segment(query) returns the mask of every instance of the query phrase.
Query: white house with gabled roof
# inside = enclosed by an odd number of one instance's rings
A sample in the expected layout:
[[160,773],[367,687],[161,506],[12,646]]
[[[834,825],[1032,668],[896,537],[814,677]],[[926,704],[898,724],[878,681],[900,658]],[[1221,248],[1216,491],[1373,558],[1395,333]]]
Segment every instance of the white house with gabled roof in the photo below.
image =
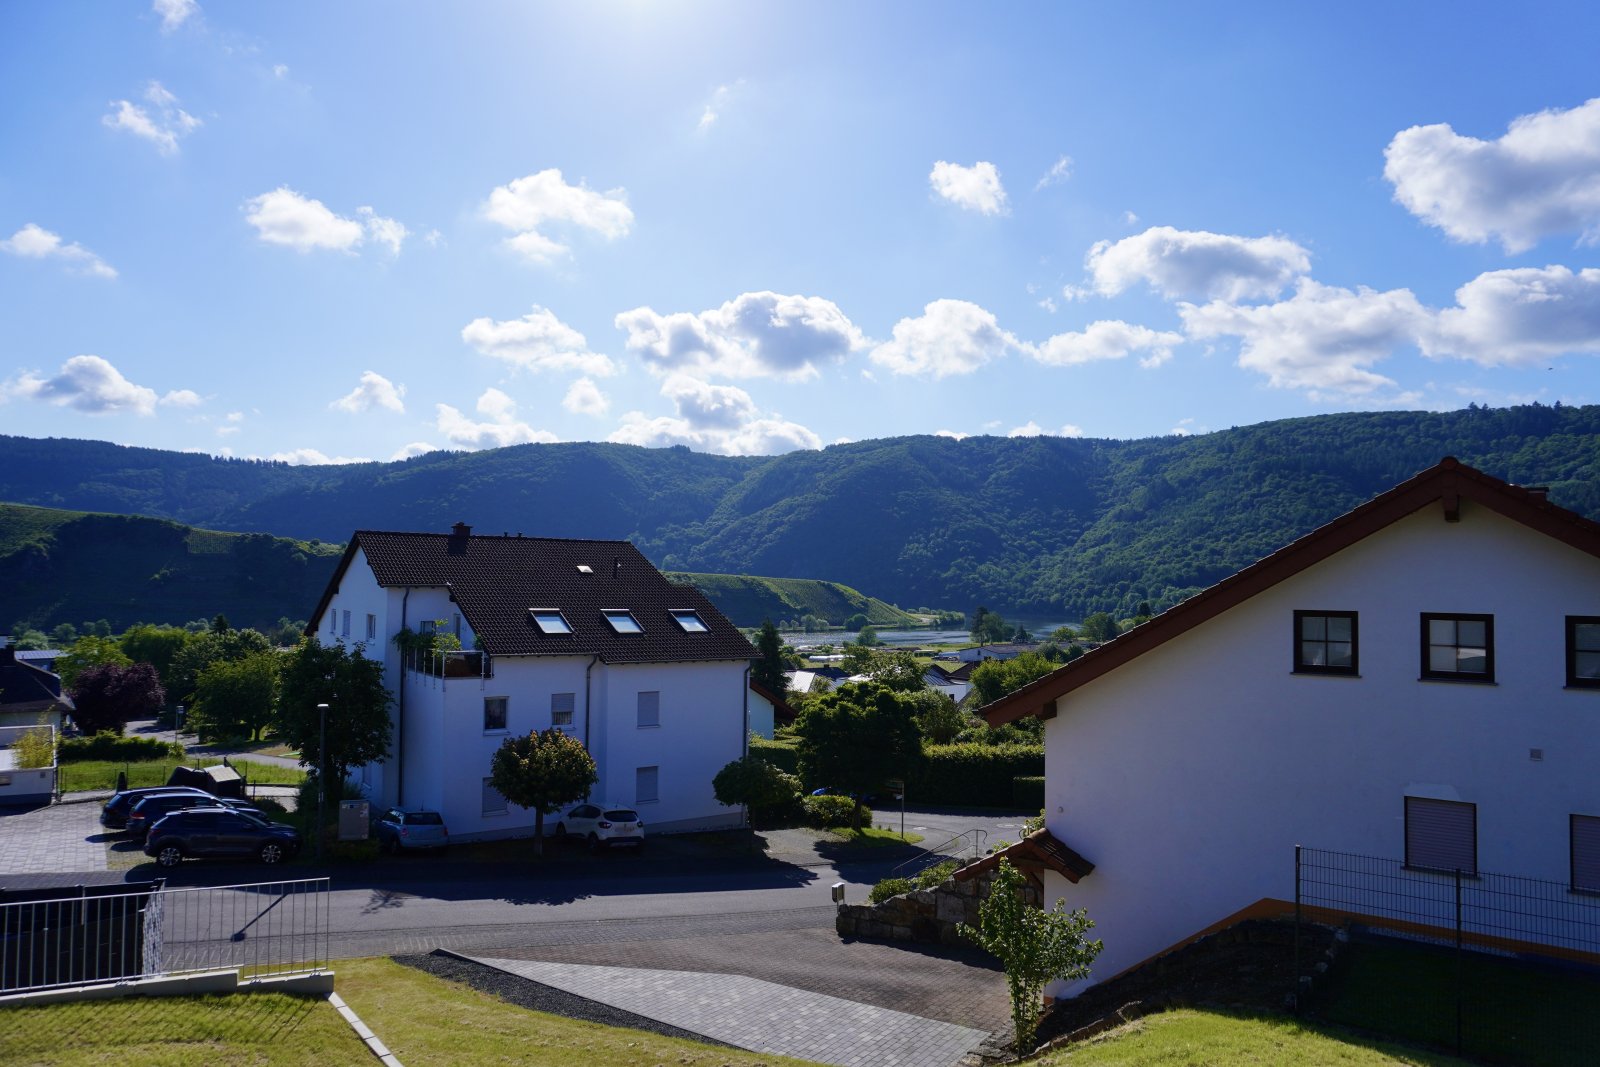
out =
[[[748,675],[754,648],[694,586],[672,584],[629,542],[480,535],[459,522],[450,534],[356,531],[306,629],[324,643],[341,642],[383,662],[394,704],[391,758],[356,772],[375,802],[441,811],[455,840],[531,834],[534,814],[508,804],[488,783],[491,756],[507,736],[555,727],[582,739],[598,766],[595,802],[635,807],[651,832],[738,824],[742,812],[717,804],[710,784],[718,769],[745,754],[749,726]],[[417,633],[437,628],[458,636],[463,651],[418,661],[404,658],[394,639],[405,628]]]
[[[1511,485],[1448,459],[982,711],[994,726],[1033,714],[1046,720],[1046,828],[1093,867],[1075,883],[1046,871],[1046,900],[1086,908],[1105,946],[1093,978],[1103,980],[1241,917],[1282,913],[1295,898],[1295,846],[1404,861],[1403,878],[1424,882],[1495,871],[1548,881],[1560,905],[1600,892],[1600,525],[1550,503],[1543,491]],[[1495,917],[1503,949],[1581,945],[1560,924],[1519,928],[1515,917]],[[1358,916],[1386,918],[1383,902],[1360,897],[1350,905]]]

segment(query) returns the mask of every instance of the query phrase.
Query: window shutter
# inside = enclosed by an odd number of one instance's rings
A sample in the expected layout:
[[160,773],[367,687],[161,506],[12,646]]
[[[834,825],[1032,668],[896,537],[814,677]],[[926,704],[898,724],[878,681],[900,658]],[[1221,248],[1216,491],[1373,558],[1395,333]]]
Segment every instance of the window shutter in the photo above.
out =
[[659,768],[655,766],[636,768],[636,790],[635,803],[639,804],[658,801],[658,776]]
[[575,699],[575,693],[552,693],[551,708],[552,726],[571,726],[573,722]]
[[660,725],[659,714],[660,695],[659,691],[646,691],[638,693],[638,727],[656,727]]
[[1405,800],[1406,863],[1408,867],[1477,874],[1476,828],[1476,804],[1412,797]]
[[508,808],[506,798],[497,790],[493,787],[491,778],[484,778],[482,786],[482,814],[486,815],[507,813]]
[[1574,890],[1600,892],[1600,816],[1572,815],[1571,820],[1572,886]]

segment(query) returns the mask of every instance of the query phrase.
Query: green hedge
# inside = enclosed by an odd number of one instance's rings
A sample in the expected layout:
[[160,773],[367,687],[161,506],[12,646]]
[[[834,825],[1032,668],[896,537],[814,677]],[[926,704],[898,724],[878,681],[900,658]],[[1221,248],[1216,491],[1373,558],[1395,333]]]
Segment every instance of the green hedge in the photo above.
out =
[[[1042,745],[1026,744],[989,745],[976,743],[925,746],[926,763],[907,782],[907,803],[914,805],[964,805],[1009,807],[1014,806],[1013,779],[1026,776],[1042,776],[1044,772],[1044,750]],[[1041,804],[1021,805],[1035,811]]]
[[[806,826],[818,829],[849,828],[853,825],[855,803],[850,797],[825,795],[821,796],[807,796],[803,798]],[[861,825],[868,828],[872,825],[873,812],[863,804],[861,811]]]
[[1012,786],[1012,799],[1015,807],[1031,811],[1043,808],[1045,792],[1045,778],[1041,776],[1020,776],[1013,779]]
[[113,732],[105,731],[86,738],[70,738],[62,740],[58,748],[58,762],[63,763],[90,761],[111,761],[134,762],[184,758],[181,745],[148,737],[124,736]]
[[797,744],[792,741],[777,741],[758,738],[751,738],[749,751],[751,755],[764,760],[770,764],[790,774],[798,774],[798,753]]

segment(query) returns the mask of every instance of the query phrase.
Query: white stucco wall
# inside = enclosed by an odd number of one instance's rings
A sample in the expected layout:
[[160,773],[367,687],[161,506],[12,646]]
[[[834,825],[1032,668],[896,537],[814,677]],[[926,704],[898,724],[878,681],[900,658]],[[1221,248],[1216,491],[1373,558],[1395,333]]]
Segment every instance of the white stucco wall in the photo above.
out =
[[751,690],[749,695],[750,715],[748,730],[752,735],[771,740],[775,736],[776,712],[773,704],[763,696]]
[[[1052,874],[1046,895],[1087,909],[1106,945],[1094,975],[1106,979],[1264,898],[1294,899],[1294,845],[1402,859],[1404,797],[1409,794],[1476,803],[1480,870],[1564,881],[1568,878],[1568,815],[1600,812],[1600,691],[1565,689],[1564,616],[1600,613],[1600,561],[1464,500],[1459,523],[1446,523],[1434,504],[1058,700],[1058,715],[1046,724],[1048,828],[1097,867],[1075,887]],[[1419,681],[1420,614],[1424,612],[1488,613],[1494,615],[1495,684]],[[1294,610],[1359,611],[1359,678],[1292,674]]]

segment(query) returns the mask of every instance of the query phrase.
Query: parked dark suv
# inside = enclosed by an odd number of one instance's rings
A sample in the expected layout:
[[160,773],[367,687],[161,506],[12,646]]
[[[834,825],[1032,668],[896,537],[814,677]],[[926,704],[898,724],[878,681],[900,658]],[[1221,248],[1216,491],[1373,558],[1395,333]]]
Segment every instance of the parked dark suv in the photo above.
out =
[[267,865],[279,863],[297,854],[301,845],[300,833],[292,827],[267,821],[249,813],[221,808],[181,810],[164,816],[151,829],[143,851],[163,867],[172,867],[188,857],[233,857],[254,856]]
[[208,794],[197,796],[184,792],[159,793],[141,798],[132,807],[127,816],[126,829],[128,835],[136,841],[143,842],[152,826],[164,816],[173,812],[189,808],[220,807],[243,811],[259,816],[263,814],[247,801],[216,797]]
[[100,824],[107,829],[120,830],[126,827],[130,811],[137,802],[145,797],[158,794],[183,793],[195,796],[199,802],[209,801],[213,795],[197,788],[180,786],[159,786],[125,790],[117,792],[104,805],[100,817]]

